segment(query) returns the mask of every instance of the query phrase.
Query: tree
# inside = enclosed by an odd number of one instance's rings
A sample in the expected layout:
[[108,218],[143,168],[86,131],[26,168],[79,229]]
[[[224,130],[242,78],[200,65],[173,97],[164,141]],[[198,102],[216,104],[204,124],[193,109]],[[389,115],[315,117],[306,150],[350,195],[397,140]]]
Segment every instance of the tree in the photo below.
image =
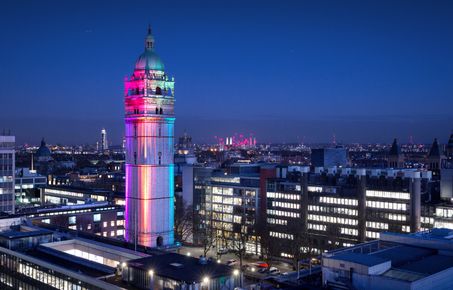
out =
[[300,223],[294,222],[288,224],[288,232],[292,234],[293,239],[289,244],[289,249],[291,257],[292,255],[292,260],[293,268],[298,270],[300,260],[310,258],[312,257],[313,245],[313,241],[310,237],[308,231],[304,231],[303,227]]
[[275,241],[270,235],[270,229],[269,224],[266,223],[266,225],[260,227],[259,231],[260,241],[261,250],[261,254],[263,261],[267,263],[270,269],[274,260],[274,257],[278,254],[279,250],[282,250],[281,244]]
[[177,240],[183,243],[188,242],[192,242],[193,238],[193,209],[191,205],[188,206],[186,202],[183,199],[179,204],[179,208],[175,212],[175,219],[174,223],[175,231],[175,236]]

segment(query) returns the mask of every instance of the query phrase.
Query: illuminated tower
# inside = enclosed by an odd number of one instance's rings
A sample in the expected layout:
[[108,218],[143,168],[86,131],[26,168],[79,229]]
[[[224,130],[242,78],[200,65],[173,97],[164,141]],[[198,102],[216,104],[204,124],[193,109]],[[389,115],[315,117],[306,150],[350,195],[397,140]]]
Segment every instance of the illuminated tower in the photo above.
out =
[[150,247],[174,244],[174,163],[173,159],[174,151],[173,139],[174,135],[174,79],[168,77],[165,73],[163,63],[154,50],[154,40],[149,27],[145,42],[145,50],[136,61],[134,71],[131,77],[125,80],[125,97],[126,181],[126,228],[125,237],[127,241]]
[[101,132],[101,150],[103,151],[108,150],[107,133],[105,129],[102,129]]

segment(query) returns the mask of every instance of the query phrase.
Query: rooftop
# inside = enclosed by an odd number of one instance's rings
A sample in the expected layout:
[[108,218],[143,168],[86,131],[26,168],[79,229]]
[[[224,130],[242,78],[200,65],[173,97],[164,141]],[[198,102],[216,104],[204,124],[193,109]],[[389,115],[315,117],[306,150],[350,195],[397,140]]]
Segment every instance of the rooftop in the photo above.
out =
[[163,254],[159,254],[149,257],[128,261],[128,267],[136,268],[147,272],[152,269],[157,276],[173,279],[171,280],[183,281],[189,284],[202,281],[204,277],[214,278],[227,276],[231,276],[233,270],[231,267],[213,262],[209,262],[206,264],[201,264],[199,259],[174,253],[167,253]]

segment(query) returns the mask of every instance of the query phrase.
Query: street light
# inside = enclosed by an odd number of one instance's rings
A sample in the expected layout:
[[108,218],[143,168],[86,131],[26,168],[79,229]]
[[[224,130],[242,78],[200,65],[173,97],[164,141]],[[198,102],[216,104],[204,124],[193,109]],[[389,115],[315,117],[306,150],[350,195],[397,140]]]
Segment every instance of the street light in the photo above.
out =
[[236,268],[233,272],[234,277],[235,276],[238,276],[239,274],[239,270],[237,269]]
[[148,272],[150,276],[153,276],[154,272],[153,270],[149,270],[149,272]]
[[203,279],[203,283],[204,283],[208,284],[209,282],[209,277],[205,276]]
[[187,256],[191,256],[191,253],[189,252],[187,252]]
[[128,265],[124,262],[121,264],[122,268],[124,268]]

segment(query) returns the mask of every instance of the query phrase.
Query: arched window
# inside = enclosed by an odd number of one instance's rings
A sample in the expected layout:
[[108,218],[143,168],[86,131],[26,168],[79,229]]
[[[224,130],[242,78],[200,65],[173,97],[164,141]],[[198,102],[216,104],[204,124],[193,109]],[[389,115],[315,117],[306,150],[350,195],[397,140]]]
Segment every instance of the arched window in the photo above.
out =
[[135,91],[135,92],[138,96],[139,92],[139,88],[136,88]]
[[161,88],[160,87],[156,87],[156,95],[161,95],[162,93]]
[[159,110],[156,106],[155,113],[158,114],[159,112]]
[[160,114],[163,114],[163,110],[164,109],[160,108]]

